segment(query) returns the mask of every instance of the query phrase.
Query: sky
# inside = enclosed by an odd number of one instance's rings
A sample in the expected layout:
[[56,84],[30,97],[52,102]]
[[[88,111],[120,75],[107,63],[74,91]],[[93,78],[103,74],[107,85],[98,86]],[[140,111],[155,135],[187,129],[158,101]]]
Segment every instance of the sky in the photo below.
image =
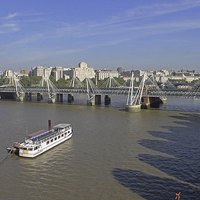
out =
[[31,70],[31,67],[41,65],[45,67],[50,67],[61,66],[65,68],[77,67],[80,62],[86,62],[88,66],[98,70],[99,69],[117,70],[118,67],[125,67],[127,71],[132,70],[159,70],[163,69],[175,71],[183,69],[195,70],[200,73],[200,0],[102,0],[100,1],[90,0],[6,0],[1,0],[0,5],[0,72],[9,69],[13,71],[27,70]]

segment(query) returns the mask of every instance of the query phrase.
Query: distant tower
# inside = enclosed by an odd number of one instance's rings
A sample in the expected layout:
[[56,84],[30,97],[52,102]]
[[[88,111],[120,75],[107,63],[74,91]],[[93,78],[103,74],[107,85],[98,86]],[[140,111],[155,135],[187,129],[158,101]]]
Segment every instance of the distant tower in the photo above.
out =
[[127,70],[123,67],[118,67],[117,70],[119,73],[122,73],[126,71]]

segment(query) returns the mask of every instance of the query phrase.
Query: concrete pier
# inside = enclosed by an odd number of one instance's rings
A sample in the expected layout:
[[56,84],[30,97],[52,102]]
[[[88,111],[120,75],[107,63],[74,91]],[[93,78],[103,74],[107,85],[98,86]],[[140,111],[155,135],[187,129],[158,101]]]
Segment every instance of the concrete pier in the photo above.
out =
[[16,93],[14,92],[2,92],[0,93],[1,99],[15,99],[15,97]]
[[73,94],[68,94],[68,103],[72,103],[74,101],[74,97]]
[[91,106],[95,105],[95,103],[94,99],[92,100],[87,100],[87,106]]
[[165,97],[161,97],[160,100],[161,100],[161,104],[166,105],[167,103],[167,98]]
[[105,95],[105,105],[110,105],[111,103],[111,98],[107,95]]
[[25,93],[25,99],[26,101],[30,100],[31,102],[32,98],[32,93],[27,93],[29,92]]
[[43,96],[39,93],[37,93],[37,101],[39,101],[43,100]]
[[95,105],[101,105],[101,95],[95,95]]
[[158,97],[150,97],[150,107],[155,108],[159,108],[159,106],[162,102],[160,98]]
[[148,97],[142,97],[141,101],[142,99],[141,107],[142,109],[146,109],[150,108],[150,98]]
[[17,96],[16,94],[15,99],[17,101],[21,101],[21,103],[24,99],[25,94],[24,96],[24,94],[20,96]]
[[28,93],[30,94],[28,95],[29,97],[30,102],[32,99],[32,93]]
[[126,105],[125,110],[128,112],[137,112],[141,110],[141,105]]
[[63,94],[58,94],[56,95],[57,97],[57,102],[63,102]]
[[55,97],[51,97],[49,98],[48,99],[48,103],[55,103]]

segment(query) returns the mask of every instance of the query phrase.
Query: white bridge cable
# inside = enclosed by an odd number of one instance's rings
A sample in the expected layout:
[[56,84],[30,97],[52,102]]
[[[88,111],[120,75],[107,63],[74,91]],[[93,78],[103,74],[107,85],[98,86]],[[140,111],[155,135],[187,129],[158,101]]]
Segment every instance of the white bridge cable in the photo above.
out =
[[13,83],[16,89],[16,93],[17,97],[18,97],[22,96],[25,92],[25,90],[23,86],[20,82],[19,78],[17,78],[14,74],[12,78],[13,82]]
[[113,78],[111,74],[110,74],[108,78],[101,86],[101,88],[107,88],[116,87],[120,87],[121,85]]
[[131,104],[132,106],[132,104],[136,105],[140,105],[141,100],[143,92],[145,80],[146,80],[146,72],[145,72],[142,80],[136,93],[135,96],[134,96],[132,101]]
[[71,80],[69,87],[73,87],[74,88],[76,83],[77,83],[76,87],[79,88],[83,88],[84,86],[80,80],[74,75],[76,74],[74,74],[72,79]]
[[129,92],[127,101],[127,105],[138,105],[140,104],[143,92],[145,80],[146,80],[146,72],[145,72],[142,80],[134,96],[133,93],[133,73],[132,76],[130,84]]
[[40,82],[40,86],[43,87],[47,87],[47,90],[49,98],[51,98],[55,96],[57,91],[57,87],[52,83],[48,76],[42,76],[42,78]]
[[98,88],[93,82],[94,81],[92,81],[87,77],[87,73],[86,75],[86,79],[87,91],[88,100],[92,100],[95,96],[95,93],[99,93]]

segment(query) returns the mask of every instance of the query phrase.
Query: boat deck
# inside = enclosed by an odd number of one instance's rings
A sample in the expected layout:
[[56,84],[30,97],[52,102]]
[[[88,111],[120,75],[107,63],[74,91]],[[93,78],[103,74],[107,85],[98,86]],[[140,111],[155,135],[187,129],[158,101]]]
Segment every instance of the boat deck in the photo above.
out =
[[59,124],[53,127],[57,130],[51,129],[53,130],[42,132],[44,133],[37,135],[39,136],[35,135],[33,138],[29,138],[29,140],[33,141],[33,143],[36,143],[40,141],[45,140],[45,141],[53,137],[57,137],[55,136],[59,135],[63,133],[64,135],[64,131],[61,130],[68,127],[69,128],[72,126],[69,124],[60,124],[59,126]]

